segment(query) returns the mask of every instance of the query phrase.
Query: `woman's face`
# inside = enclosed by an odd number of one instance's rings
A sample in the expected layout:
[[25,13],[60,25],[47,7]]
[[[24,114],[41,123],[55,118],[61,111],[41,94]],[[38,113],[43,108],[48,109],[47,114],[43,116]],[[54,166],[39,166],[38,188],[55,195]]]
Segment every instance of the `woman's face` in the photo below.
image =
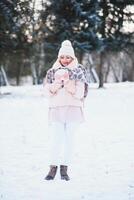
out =
[[66,66],[70,64],[73,60],[74,59],[70,56],[65,55],[61,55],[59,58],[60,63],[64,66]]

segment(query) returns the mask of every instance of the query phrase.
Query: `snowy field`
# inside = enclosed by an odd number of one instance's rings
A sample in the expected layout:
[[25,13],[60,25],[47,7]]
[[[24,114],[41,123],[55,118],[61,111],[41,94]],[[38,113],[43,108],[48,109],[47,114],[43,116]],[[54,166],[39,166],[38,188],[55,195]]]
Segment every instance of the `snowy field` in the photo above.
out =
[[42,85],[38,86],[2,87],[0,98],[0,200],[134,200],[134,83],[125,82],[127,83],[105,84],[105,89],[95,89],[98,87],[95,84],[90,86],[89,94],[85,102],[85,108],[86,122],[79,127],[75,134],[75,148],[72,165],[69,168],[69,173],[71,180],[67,182],[60,179],[59,170],[54,181],[48,181],[44,180],[49,168],[48,163],[48,148],[49,134],[47,130],[47,117],[48,103],[43,94],[43,90]]

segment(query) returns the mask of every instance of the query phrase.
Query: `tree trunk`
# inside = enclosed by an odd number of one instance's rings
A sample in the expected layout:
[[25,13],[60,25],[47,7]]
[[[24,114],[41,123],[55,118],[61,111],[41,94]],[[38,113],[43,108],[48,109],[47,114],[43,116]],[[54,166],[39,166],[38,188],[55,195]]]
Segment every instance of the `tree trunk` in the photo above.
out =
[[36,69],[34,58],[34,56],[31,60],[31,69],[33,81],[33,85],[37,85],[38,83],[38,79]]
[[21,73],[21,67],[22,67],[20,62],[17,62],[17,66],[16,75],[16,84],[17,86],[20,85],[20,81]]
[[80,64],[81,62],[82,64],[83,58],[84,53],[80,50],[78,54],[78,58]]
[[90,67],[89,66],[90,70],[89,68],[90,74],[90,79],[93,81],[91,82],[98,83],[99,82],[99,78],[96,71],[94,67],[93,60],[91,54],[88,55],[88,60]]
[[3,77],[4,83],[5,85],[9,85],[9,84],[6,73],[2,64],[1,69],[1,76]]
[[103,69],[104,61],[105,53],[102,51],[100,54],[100,64],[98,69],[99,83],[99,88],[102,88],[103,86],[103,80],[104,82],[103,77]]
[[40,84],[42,80],[41,80],[42,78],[41,75],[42,77],[41,73],[42,75],[42,70],[44,66],[44,60],[45,56],[44,49],[44,43],[42,42],[40,46],[40,57],[38,69],[38,84]]

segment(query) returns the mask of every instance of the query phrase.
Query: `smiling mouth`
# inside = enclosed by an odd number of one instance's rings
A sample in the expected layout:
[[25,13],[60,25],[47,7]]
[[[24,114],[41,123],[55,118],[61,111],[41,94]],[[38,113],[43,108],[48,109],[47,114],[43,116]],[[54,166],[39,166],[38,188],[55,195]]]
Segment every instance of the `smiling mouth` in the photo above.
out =
[[68,63],[63,63],[63,65],[68,65]]

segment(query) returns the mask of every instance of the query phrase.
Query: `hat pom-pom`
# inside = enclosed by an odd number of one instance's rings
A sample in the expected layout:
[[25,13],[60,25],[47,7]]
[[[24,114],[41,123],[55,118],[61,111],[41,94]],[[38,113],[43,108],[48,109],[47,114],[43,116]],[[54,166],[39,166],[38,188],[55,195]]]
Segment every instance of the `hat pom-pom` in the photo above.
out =
[[68,40],[66,40],[62,42],[62,47],[65,46],[72,46],[71,42]]

